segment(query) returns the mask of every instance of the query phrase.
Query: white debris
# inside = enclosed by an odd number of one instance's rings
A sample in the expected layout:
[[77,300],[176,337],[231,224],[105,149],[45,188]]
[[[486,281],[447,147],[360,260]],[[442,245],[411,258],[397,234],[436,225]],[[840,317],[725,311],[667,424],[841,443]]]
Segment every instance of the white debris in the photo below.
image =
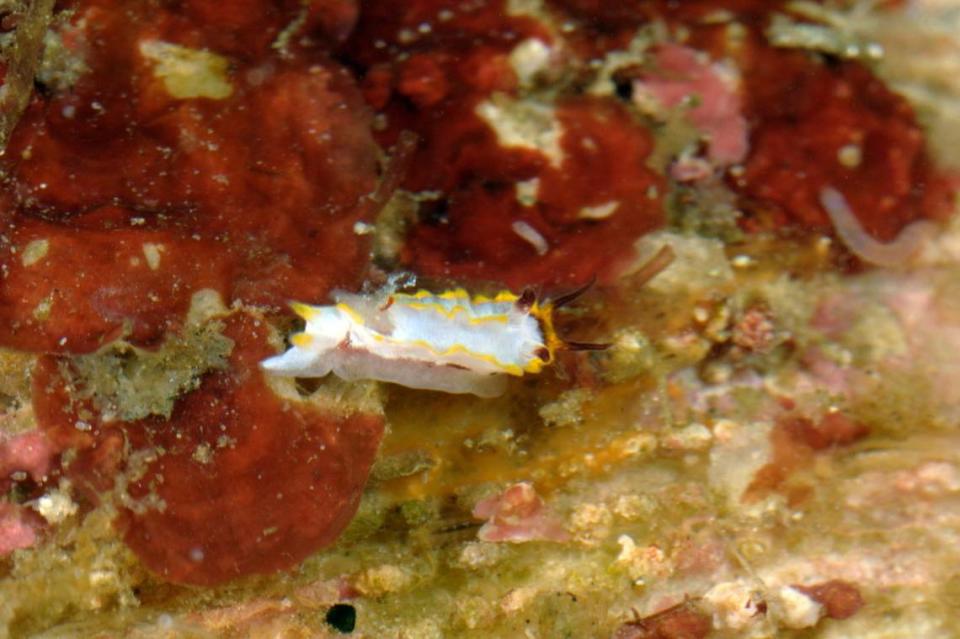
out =
[[714,628],[738,631],[743,631],[764,618],[759,605],[763,602],[752,583],[742,580],[718,583],[705,593],[702,598],[712,611]]
[[698,423],[693,423],[677,430],[666,433],[661,439],[661,443],[664,448],[672,450],[685,451],[699,451],[706,450],[712,442],[713,437],[712,433],[705,425]]
[[49,242],[47,239],[31,240],[24,248],[21,255],[21,261],[24,267],[32,266],[42,260],[47,254],[49,247]]
[[513,231],[520,237],[529,243],[535,250],[537,254],[541,256],[546,254],[549,250],[549,245],[546,239],[534,228],[526,222],[522,221],[515,221],[512,226]]
[[148,266],[152,270],[156,270],[159,268],[161,260],[161,254],[165,247],[161,244],[149,242],[145,242],[142,246],[142,250]]
[[809,628],[817,624],[824,613],[824,609],[822,605],[804,593],[790,586],[783,586],[777,590],[777,600],[781,617],[780,621],[783,626],[793,629]]
[[139,52],[146,59],[154,64],[154,76],[161,81],[168,94],[177,99],[205,98],[212,99],[224,99],[232,95],[233,89],[228,76],[231,63],[228,59],[209,51],[193,49],[179,45],[156,40],[148,40],[140,43]]
[[496,132],[500,145],[507,147],[519,147],[543,153],[552,166],[559,168],[563,162],[564,156],[560,143],[563,131],[552,106],[531,100],[514,99],[503,94],[494,94],[492,97],[479,103],[474,112]]
[[521,86],[529,86],[533,84],[537,76],[547,69],[551,60],[552,52],[549,46],[538,38],[527,38],[519,43],[511,52],[508,59],[511,66],[514,71]]
[[538,195],[540,184],[539,178],[533,178],[515,183],[517,201],[524,206],[532,206],[536,204],[538,200]]
[[626,570],[631,579],[636,581],[651,577],[663,577],[669,575],[672,570],[671,565],[665,554],[659,547],[652,545],[638,547],[629,535],[623,534],[618,537],[617,541],[621,549],[615,562]]
[[36,500],[33,507],[49,524],[54,525],[60,523],[77,512],[78,508],[77,504],[73,501],[67,493],[60,490],[51,490]]
[[620,201],[612,201],[599,205],[582,207],[578,213],[578,218],[590,220],[600,220],[608,218],[615,213],[620,204]]

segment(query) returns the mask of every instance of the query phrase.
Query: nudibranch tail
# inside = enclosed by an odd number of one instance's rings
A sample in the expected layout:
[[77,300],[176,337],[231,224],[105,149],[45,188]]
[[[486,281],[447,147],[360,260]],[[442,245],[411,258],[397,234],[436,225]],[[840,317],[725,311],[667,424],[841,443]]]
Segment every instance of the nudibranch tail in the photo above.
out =
[[294,301],[289,303],[289,305],[296,315],[305,320],[308,321],[316,317],[317,313],[316,308],[307,304]]

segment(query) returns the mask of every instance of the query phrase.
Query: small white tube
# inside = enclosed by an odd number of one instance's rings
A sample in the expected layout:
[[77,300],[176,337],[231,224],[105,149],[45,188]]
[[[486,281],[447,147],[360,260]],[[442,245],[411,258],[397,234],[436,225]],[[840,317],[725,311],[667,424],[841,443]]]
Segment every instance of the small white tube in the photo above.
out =
[[820,202],[830,218],[838,236],[850,251],[867,263],[888,268],[901,268],[909,265],[919,251],[938,232],[938,225],[928,220],[915,221],[904,228],[894,241],[887,243],[878,242],[865,231],[852,211],[843,195],[834,188],[824,187],[820,192]]

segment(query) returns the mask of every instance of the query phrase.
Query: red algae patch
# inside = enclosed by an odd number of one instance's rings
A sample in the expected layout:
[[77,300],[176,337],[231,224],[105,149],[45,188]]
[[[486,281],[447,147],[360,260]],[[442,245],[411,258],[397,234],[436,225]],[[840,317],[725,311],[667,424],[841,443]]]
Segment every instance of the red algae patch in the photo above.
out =
[[371,134],[372,120],[349,73],[313,44],[341,42],[357,19],[357,3],[341,0],[263,4],[229,1],[222,3],[140,3],[135,11],[98,1],[70,3],[53,23],[45,66],[36,79],[39,86],[0,159],[3,235],[0,239],[0,346],[43,354],[33,371],[33,411],[48,443],[47,463],[60,457],[65,466],[50,473],[70,477],[85,502],[96,503],[123,478],[133,505],[121,517],[125,538],[147,566],[170,581],[205,584],[288,567],[335,538],[353,515],[382,432],[382,416],[358,409],[280,398],[266,385],[257,363],[271,353],[264,320],[240,313],[227,319],[226,335],[235,345],[227,367],[199,367],[200,379],[170,386],[173,413],[121,421],[77,393],[64,376],[72,360],[58,356],[96,353],[111,344],[127,344],[114,354],[117,366],[133,347],[158,347],[185,330],[185,319],[198,290],[216,291],[224,300],[279,310],[290,298],[321,300],[333,287],[355,285],[368,262],[367,243],[353,231],[355,223],[371,211],[366,197],[376,186],[379,150]]
[[[46,393],[37,415],[45,429],[80,449],[78,460],[64,471],[99,488],[122,472],[119,445],[135,452],[126,460],[126,472],[136,476],[127,487],[130,506],[122,511],[119,523],[127,543],[150,569],[171,582],[211,585],[252,573],[267,573],[295,565],[312,552],[334,541],[353,515],[383,433],[383,416],[337,405],[325,406],[310,401],[282,399],[266,384],[258,363],[273,352],[262,320],[241,312],[226,318],[224,334],[235,344],[226,369],[207,373],[197,389],[179,398],[169,420],[157,417],[108,426],[82,406],[70,409],[65,392]],[[34,381],[38,391],[56,384],[50,377]],[[141,468],[134,468],[138,450],[146,454]],[[86,414],[86,432],[76,430]],[[121,432],[123,441],[109,444]],[[56,374],[48,366],[43,375]]]
[[816,422],[801,416],[786,416],[778,420],[770,435],[772,454],[771,461],[759,469],[744,494],[744,500],[749,502],[763,497],[773,492],[783,492],[792,505],[805,499],[811,491],[810,486],[790,484],[791,475],[812,465],[816,453],[833,447],[850,445],[870,434],[869,427],[840,413],[829,413]]
[[[776,47],[768,41],[766,30],[776,12],[791,13],[787,3],[756,0],[716,0],[607,3],[590,0],[552,0],[551,7],[580,23],[572,38],[589,55],[600,57],[612,49],[625,47],[640,26],[661,19],[670,32],[639,65],[622,71],[648,78],[650,62],[660,58],[660,66],[686,72],[663,78],[656,88],[662,92],[671,86],[698,85],[688,117],[705,116],[708,108],[724,119],[705,122],[708,128],[721,121],[726,122],[720,148],[728,157],[737,157],[741,148],[738,120],[745,119],[748,131],[747,158],[729,172],[727,183],[740,197],[739,206],[746,215],[740,222],[747,231],[792,228],[828,233],[832,223],[818,201],[823,187],[837,188],[848,200],[867,233],[882,242],[893,240],[905,226],[918,219],[942,220],[949,215],[955,184],[933,164],[914,110],[906,99],[892,91],[863,63],[816,52]],[[711,88],[690,74],[697,64],[687,56],[697,52],[734,65],[743,81],[739,93],[742,112],[732,102],[716,101],[717,87]],[[674,167],[674,177],[681,181],[702,177],[709,168],[690,163]]]
[[[218,248],[208,242],[186,238],[169,231],[71,229],[37,220],[24,220],[10,233],[8,250],[0,254],[0,266],[6,274],[0,288],[0,344],[36,352],[90,352],[123,334],[136,343],[153,343],[169,331],[177,329],[190,304],[191,295],[196,288],[226,289],[229,281],[229,265]],[[198,261],[198,256],[207,256],[205,262]]]
[[[28,106],[2,159],[4,220],[8,225],[0,250],[5,277],[0,286],[3,311],[0,345],[31,351],[89,352],[122,333],[137,344],[149,344],[176,327],[194,291],[213,287],[227,300],[279,307],[291,298],[321,299],[332,287],[355,284],[368,259],[365,243],[354,232],[354,223],[368,212],[364,198],[376,185],[378,148],[370,133],[371,119],[349,74],[319,50],[287,50],[281,56],[271,45],[300,9],[298,3],[250,11],[247,3],[227,3],[212,14],[207,3],[192,3],[181,14],[160,3],[143,3],[138,12],[114,11],[111,3],[81,2],[54,33],[62,48],[61,71],[38,78],[45,88]],[[353,3],[336,3],[342,25],[324,23],[330,16],[310,15],[308,28],[319,37],[344,32],[352,22]],[[221,16],[237,29],[224,29]]]
[[290,299],[322,300],[334,286],[354,286],[368,263],[368,245],[353,228],[371,209],[367,197],[377,183],[379,149],[371,134],[372,120],[349,73],[313,44],[341,42],[357,19],[355,2],[328,0],[303,8],[302,3],[194,2],[181,7],[149,1],[128,12],[107,1],[75,2],[56,19],[39,85],[2,157],[0,265],[0,346],[43,354],[33,372],[33,408],[47,444],[45,463],[72,480],[85,504],[96,503],[122,479],[132,500],[120,519],[126,541],[148,567],[169,581],[208,584],[289,567],[336,538],[353,514],[383,431],[383,417],[366,409],[277,397],[264,380],[257,363],[271,353],[264,319],[237,313],[224,321],[235,348],[226,367],[198,367],[198,380],[171,385],[172,414],[118,418],[77,393],[65,376],[73,360],[60,356],[93,353],[121,344],[113,360],[119,366],[132,347],[158,348],[185,330],[185,319],[198,290],[216,291],[224,300],[278,310]]
[[153,446],[164,450],[129,491],[134,499],[154,494],[165,503],[164,509],[127,513],[125,539],[148,567],[170,580],[207,585],[249,573],[264,573],[293,566],[314,550],[334,541],[354,514],[383,432],[383,418],[378,414],[348,413],[280,400],[264,382],[258,363],[273,352],[265,340],[265,329],[252,317],[238,314],[229,319],[225,334],[236,342],[227,371],[212,373],[197,390],[181,400],[169,422],[143,421],[129,432],[134,447]]
[[[411,231],[402,259],[416,270],[429,275],[495,280],[516,288],[531,283],[556,284],[582,283],[595,275],[610,276],[622,262],[632,257],[633,240],[663,223],[660,198],[663,181],[644,164],[653,144],[649,132],[638,124],[623,105],[606,98],[566,98],[556,104],[556,124],[562,131],[558,147],[562,160],[553,162],[541,153],[502,146],[491,129],[471,112],[439,123],[428,139],[428,160],[414,168],[412,180],[418,190],[437,190],[443,193],[439,211]],[[530,200],[524,200],[524,186],[531,188]],[[470,153],[459,152],[469,143]]]
[[850,203],[865,230],[880,241],[891,241],[908,223],[921,218],[943,218],[949,211],[950,191],[944,177],[934,171],[916,117],[907,101],[890,90],[862,64],[852,61],[829,63],[804,52],[778,50],[764,46],[764,51],[758,49],[743,74],[746,84],[746,113],[752,126],[751,149],[742,174],[730,182],[744,197],[746,210],[765,214],[775,223],[788,223],[815,230],[829,230],[832,224],[819,202],[820,189],[828,186],[840,190]]
[[709,616],[698,611],[689,603],[683,603],[652,615],[629,622],[621,626],[613,635],[613,639],[704,639],[713,631],[713,625]]
[[863,606],[865,602],[857,587],[849,582],[838,580],[832,580],[825,582],[806,586],[794,585],[793,588],[807,595],[825,607],[827,617],[839,620],[846,619],[857,613]]
[[646,165],[654,138],[626,106],[613,98],[539,94],[532,85],[566,54],[550,49],[555,38],[545,24],[525,15],[510,14],[504,2],[484,2],[469,6],[431,1],[407,3],[402,10],[376,1],[364,7],[357,31],[345,47],[345,55],[365,67],[364,96],[382,114],[386,125],[380,139],[390,143],[401,129],[413,130],[421,140],[401,188],[420,197],[417,219],[408,232],[398,265],[428,276],[495,281],[517,288],[532,284],[577,284],[596,276],[609,278],[631,256],[634,239],[664,224],[660,198],[665,182]]

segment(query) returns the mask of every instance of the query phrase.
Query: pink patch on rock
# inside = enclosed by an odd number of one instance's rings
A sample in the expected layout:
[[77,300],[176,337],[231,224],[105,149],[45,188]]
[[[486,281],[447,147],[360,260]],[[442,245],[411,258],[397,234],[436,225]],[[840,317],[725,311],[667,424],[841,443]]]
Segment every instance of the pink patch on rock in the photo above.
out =
[[52,459],[58,452],[44,433],[38,430],[32,430],[4,439],[0,435],[0,481],[7,478],[16,471],[25,472],[35,481],[41,481],[48,473],[51,467]]
[[7,502],[0,502],[0,557],[4,557],[15,550],[28,548],[34,545],[38,539],[38,530],[42,524],[38,516],[23,507]]
[[723,167],[743,161],[748,150],[747,123],[742,113],[742,106],[735,79],[718,64],[710,62],[702,53],[687,47],[669,43],[660,45],[653,50],[654,69],[634,81],[634,99],[641,102],[652,100],[666,109],[685,108],[686,118],[705,136],[707,143],[707,156],[713,164]]
[[669,173],[671,178],[678,182],[695,182],[705,180],[713,175],[713,165],[706,159],[699,157],[680,157],[671,165]]
[[519,543],[529,541],[567,541],[570,537],[559,521],[549,512],[542,498],[536,494],[534,487],[528,482],[519,482],[509,487],[498,495],[484,499],[477,503],[472,512],[474,517],[487,520],[478,532],[478,538],[482,541]]

